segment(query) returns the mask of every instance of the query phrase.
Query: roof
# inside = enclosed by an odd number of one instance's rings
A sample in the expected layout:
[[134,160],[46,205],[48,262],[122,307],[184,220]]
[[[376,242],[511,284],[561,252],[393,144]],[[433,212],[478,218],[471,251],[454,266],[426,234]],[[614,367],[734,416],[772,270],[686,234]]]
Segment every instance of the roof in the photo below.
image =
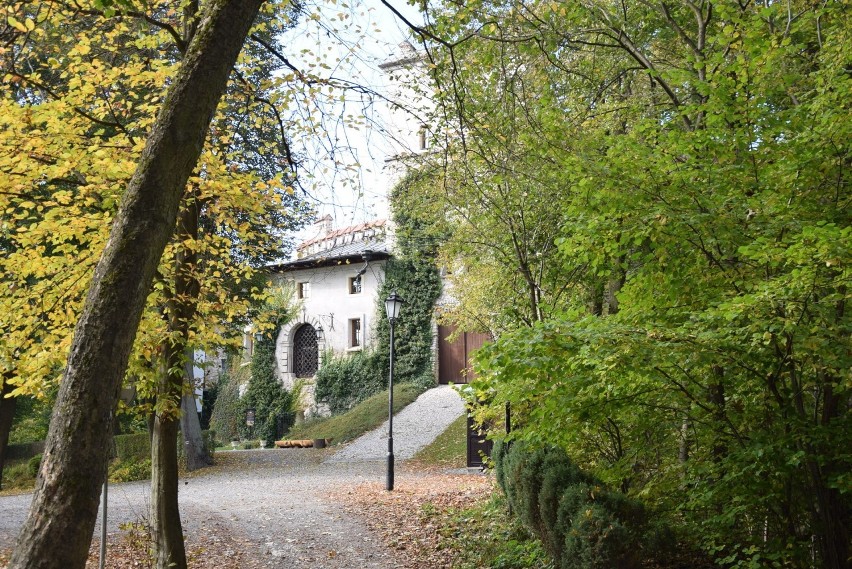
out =
[[370,260],[384,260],[391,256],[389,240],[385,230],[387,220],[381,219],[329,232],[325,236],[305,241],[296,247],[300,258],[268,267],[274,272],[284,272],[294,270],[340,265],[363,262],[365,253],[369,252]]
[[[359,224],[336,230],[331,231],[323,236],[302,242],[296,247],[297,253],[301,256],[303,251],[310,248],[313,245],[327,241],[336,240],[341,237],[357,234],[359,232],[367,232],[370,230],[376,230],[385,227],[387,222],[384,218]],[[330,216],[322,219],[324,220]]]

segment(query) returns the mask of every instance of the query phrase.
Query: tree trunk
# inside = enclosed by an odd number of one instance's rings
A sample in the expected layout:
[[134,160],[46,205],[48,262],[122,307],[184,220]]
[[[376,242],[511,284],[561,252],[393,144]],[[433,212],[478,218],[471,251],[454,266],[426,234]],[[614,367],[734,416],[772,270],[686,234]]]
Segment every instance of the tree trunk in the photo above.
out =
[[[151,529],[157,569],[185,569],[187,565],[178,502],[178,427],[182,421],[181,413],[185,396],[186,377],[192,375],[192,351],[188,346],[190,324],[196,312],[200,286],[195,274],[198,259],[194,248],[178,245],[175,253],[173,290],[166,304],[170,334],[163,347],[163,362],[158,389],[158,409],[154,421],[152,452]],[[198,237],[199,205],[194,192],[185,201],[181,211],[177,229],[176,241],[179,245]],[[198,418],[193,404],[190,414]]]
[[2,387],[0,387],[0,489],[2,489],[2,479],[8,445],[9,438],[16,408],[17,397],[6,397],[12,390],[12,386],[9,381],[11,374],[4,374]]
[[179,362],[182,351],[166,345],[158,390],[158,411],[155,415],[152,442],[152,462],[150,524],[155,560],[155,568],[160,569],[186,569],[187,565],[178,501],[178,456],[177,451],[179,416],[183,391],[183,368],[174,366]]
[[110,238],[98,264],[75,333],[55,407],[30,513],[22,528],[9,567],[13,569],[84,568],[95,523],[101,487],[106,474],[112,418],[135,335],[157,265],[175,225],[181,196],[200,155],[208,127],[244,40],[263,0],[212,0],[206,4],[199,29],[171,85],[134,174],[129,183],[111,231]]
[[185,386],[181,404],[181,429],[184,441],[184,454],[186,458],[186,467],[188,471],[193,471],[212,464],[212,460],[204,444],[199,417],[196,408],[194,388],[195,386],[193,374],[192,351],[188,350],[185,370],[188,386]]

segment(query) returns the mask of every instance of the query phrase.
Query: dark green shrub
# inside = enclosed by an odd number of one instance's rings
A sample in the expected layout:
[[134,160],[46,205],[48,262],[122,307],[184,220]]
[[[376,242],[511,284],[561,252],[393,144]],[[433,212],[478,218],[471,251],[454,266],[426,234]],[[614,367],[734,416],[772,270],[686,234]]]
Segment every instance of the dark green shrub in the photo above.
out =
[[563,494],[570,488],[584,487],[589,481],[590,477],[584,473],[569,459],[562,449],[552,448],[547,450],[542,467],[542,480],[538,498],[539,514],[541,521],[541,538],[544,546],[553,559],[557,559],[561,557],[564,541],[564,533],[560,531],[559,516],[559,508]]
[[561,569],[633,569],[641,566],[641,557],[639,553],[639,544],[634,538],[633,533],[626,528],[614,513],[601,504],[593,504],[581,508],[574,516],[570,530],[564,535],[565,543],[559,565]]
[[240,429],[245,420],[245,405],[240,399],[240,382],[248,378],[249,370],[247,366],[242,369],[236,361],[221,375],[218,383],[216,403],[211,415],[211,429],[215,430],[224,441],[239,440],[240,436]]
[[634,569],[647,560],[654,560],[666,534],[662,527],[649,527],[647,514],[642,504],[618,492],[609,490],[598,480],[575,465],[563,450],[554,447],[536,448],[522,442],[514,442],[508,450],[504,444],[496,444],[495,455],[498,482],[506,495],[508,503],[527,528],[540,538],[544,547],[560,569],[592,569],[605,568]]
[[293,406],[293,395],[283,387],[275,375],[275,340],[274,333],[261,336],[256,340],[251,363],[251,378],[245,394],[239,404],[244,409],[254,408],[255,412],[255,424],[253,428],[247,427],[244,421],[240,422],[239,431],[243,437],[273,441],[285,433],[279,431],[279,418],[289,416]]
[[339,356],[329,353],[324,354],[322,365],[316,374],[316,388],[315,395],[318,401],[326,402],[333,414],[339,414],[349,410],[355,405],[387,387],[388,376],[387,367],[387,358],[382,356],[376,351],[366,351]]
[[22,459],[28,459],[43,452],[44,451],[45,441],[38,441],[36,442],[9,444],[7,447],[7,460]]
[[218,446],[216,437],[217,435],[217,431],[210,429],[212,430],[202,430],[202,438],[205,450],[212,459],[214,455],[216,447]]
[[37,476],[39,471],[43,455],[41,453],[30,458],[27,463],[27,471],[30,476],[35,477]]
[[115,456],[121,461],[127,461],[142,460],[150,458],[151,453],[150,436],[146,431],[145,433],[118,435],[113,438],[115,446]]
[[496,440],[492,449],[492,458],[496,479],[498,485],[505,495],[507,492],[505,482],[505,460],[509,450],[510,444],[502,440]]

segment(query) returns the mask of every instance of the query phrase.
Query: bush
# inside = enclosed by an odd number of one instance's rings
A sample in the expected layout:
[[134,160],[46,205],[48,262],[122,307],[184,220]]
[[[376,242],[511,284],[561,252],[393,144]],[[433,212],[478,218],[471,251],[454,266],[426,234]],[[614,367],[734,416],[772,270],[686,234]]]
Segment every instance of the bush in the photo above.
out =
[[112,462],[109,468],[109,480],[115,482],[128,482],[146,480],[150,478],[151,470],[151,461],[149,457],[142,459],[131,459],[123,460],[119,459]]
[[209,430],[202,430],[202,437],[205,450],[212,459],[214,456],[217,445],[217,432],[211,429]]
[[28,474],[32,477],[36,477],[39,471],[43,455],[41,453],[30,458],[27,463],[27,470]]
[[343,413],[372,395],[386,388],[387,377],[387,358],[382,356],[376,351],[365,351],[339,357],[329,352],[323,355],[323,362],[316,376],[316,388],[315,395],[317,400],[327,402],[333,414]]
[[222,441],[240,440],[240,429],[245,421],[245,405],[240,399],[239,395],[240,384],[247,379],[250,371],[248,367],[242,367],[235,361],[220,378],[217,389],[217,399],[210,419],[211,429],[216,431]]
[[509,448],[504,444],[497,444],[494,452],[498,483],[503,490],[510,506],[529,530],[538,536],[559,569],[600,569],[614,567],[629,569],[640,567],[644,561],[652,561],[660,556],[655,547],[662,544],[661,535],[666,535],[663,528],[649,529],[647,514],[642,504],[618,492],[609,490],[598,480],[578,468],[560,448],[533,448],[526,444],[515,442]]
[[253,428],[246,427],[244,420],[239,428],[244,438],[251,438],[273,441],[285,433],[279,427],[286,430],[293,422],[286,419],[292,415],[293,395],[282,386],[275,374],[275,338],[272,334],[259,337],[256,341],[251,363],[251,378],[244,397],[240,403],[243,409],[253,408],[255,412],[255,424]]
[[146,432],[144,433],[118,435],[113,438],[115,446],[115,456],[121,461],[143,460],[151,457],[150,435]]

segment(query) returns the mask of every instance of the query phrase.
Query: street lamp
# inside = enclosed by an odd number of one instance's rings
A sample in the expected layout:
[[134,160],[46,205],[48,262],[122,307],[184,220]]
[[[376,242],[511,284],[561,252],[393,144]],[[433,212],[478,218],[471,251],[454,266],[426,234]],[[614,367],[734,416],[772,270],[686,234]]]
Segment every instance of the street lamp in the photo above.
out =
[[[101,533],[101,539],[99,553],[99,569],[104,569],[106,557],[107,528],[108,508],[108,473],[104,480],[102,492],[102,510]],[[121,387],[119,398],[126,405],[130,405],[136,396],[136,388],[133,382],[129,387]],[[110,423],[114,422],[114,412],[110,412]],[[114,439],[112,442],[112,448],[114,451]]]
[[395,322],[399,315],[404,300],[394,291],[390,295],[385,301],[386,313],[390,324],[389,369],[389,416],[388,439],[387,474],[386,490],[391,491],[394,487],[394,465],[393,442],[393,375],[394,353],[394,328]]

